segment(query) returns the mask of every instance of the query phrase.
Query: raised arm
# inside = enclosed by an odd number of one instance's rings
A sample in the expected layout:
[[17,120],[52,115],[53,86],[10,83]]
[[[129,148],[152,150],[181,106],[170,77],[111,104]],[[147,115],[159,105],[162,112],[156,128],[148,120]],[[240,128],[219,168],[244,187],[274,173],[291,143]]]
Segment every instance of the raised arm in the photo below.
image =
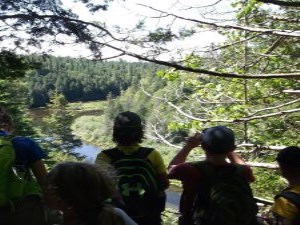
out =
[[185,162],[187,157],[191,151],[193,149],[201,144],[201,134],[197,133],[193,136],[189,137],[186,141],[185,145],[183,147],[173,158],[170,162],[168,168],[171,169],[173,165],[174,166],[179,164]]
[[238,155],[238,153],[231,151],[233,152],[230,152],[227,156],[231,163],[242,164],[240,165],[244,165],[247,163],[241,158],[242,157]]

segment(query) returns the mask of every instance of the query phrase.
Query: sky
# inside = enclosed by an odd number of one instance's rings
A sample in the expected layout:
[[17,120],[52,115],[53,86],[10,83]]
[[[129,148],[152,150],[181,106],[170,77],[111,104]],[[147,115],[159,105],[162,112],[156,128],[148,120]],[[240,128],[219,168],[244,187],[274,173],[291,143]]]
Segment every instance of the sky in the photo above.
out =
[[[152,7],[171,13],[179,14],[183,16],[194,18],[198,18],[200,13],[204,12],[201,6],[213,3],[219,0],[125,0],[115,0],[111,2],[107,11],[99,11],[97,14],[93,15],[84,7],[79,3],[73,0],[60,0],[66,7],[71,9],[80,16],[80,19],[86,21],[99,21],[104,22],[109,27],[120,26],[118,27],[131,29],[135,26],[138,20],[148,17],[145,23],[147,29],[154,29],[158,27],[166,27],[169,23],[173,23],[173,28],[174,30],[180,27],[187,27],[188,23],[178,20],[174,21],[170,20],[170,17],[159,19],[156,18],[161,14],[142,5],[146,5]],[[208,45],[213,42],[219,42],[224,40],[222,36],[218,35],[214,32],[204,32],[182,42],[175,41],[164,46],[170,48],[175,52],[185,53],[180,48],[185,48],[187,49],[195,47],[199,48]],[[42,50],[56,56],[64,56],[89,58],[90,52],[82,45],[78,45],[71,44],[63,46],[56,46],[45,44],[42,48]],[[1,41],[1,46],[4,46],[8,48],[13,48],[13,44],[8,40]],[[130,47],[129,51],[140,54],[143,49],[138,49]],[[105,53],[108,57],[115,53],[110,50],[106,50]],[[191,6],[196,6],[200,8],[193,10],[185,10]],[[68,40],[68,37],[62,36],[56,36],[64,41]],[[134,58],[122,57],[126,60],[135,60]],[[34,52],[41,50],[32,48],[31,51]],[[139,33],[132,33],[129,35],[142,35]],[[171,57],[168,55],[164,55],[161,57]],[[98,4],[100,0],[95,0]],[[51,47],[54,51],[50,52]],[[24,52],[17,52],[22,54]],[[180,1],[184,2],[183,5]]]
[[[213,3],[217,0],[183,0],[184,4],[182,4],[177,0],[134,0],[128,1],[116,0],[111,3],[107,11],[102,11],[94,15],[93,15],[80,4],[70,0],[62,0],[63,4],[67,7],[71,9],[80,16],[80,19],[87,21],[105,21],[106,25],[113,27],[116,25],[123,28],[133,28],[138,20],[146,17],[155,17],[151,19],[147,19],[146,26],[153,29],[159,26],[163,27],[170,23],[170,19],[157,20],[158,13],[146,7],[142,6],[138,4],[147,5],[165,11],[178,14],[189,17],[194,17],[196,18],[200,15],[196,9],[191,15],[191,10],[182,10],[192,6],[200,7],[209,4]],[[191,38],[183,42],[175,42],[168,45],[171,49],[176,49],[183,46],[188,49],[197,46],[199,47],[208,45],[213,42],[219,42],[224,40],[224,38],[214,32],[204,32]],[[84,57],[89,55],[89,53],[84,51],[82,46],[72,46],[63,47],[63,51],[60,46],[60,48],[52,54],[59,56],[82,56]],[[174,23],[174,28],[185,27],[188,23],[179,22]],[[133,51],[139,51],[141,50],[131,49]],[[127,56],[126,60],[131,60]],[[111,53],[107,53],[108,57]]]

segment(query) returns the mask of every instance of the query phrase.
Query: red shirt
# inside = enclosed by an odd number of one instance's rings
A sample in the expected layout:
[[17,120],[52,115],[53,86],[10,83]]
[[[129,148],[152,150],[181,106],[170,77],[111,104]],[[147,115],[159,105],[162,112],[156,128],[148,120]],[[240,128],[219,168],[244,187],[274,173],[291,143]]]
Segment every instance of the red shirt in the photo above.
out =
[[[180,201],[180,205],[179,210],[182,216],[183,215],[189,215],[191,212],[192,207],[194,200],[195,199],[198,187],[198,184],[202,182],[206,182],[201,180],[202,179],[201,172],[196,168],[192,165],[188,163],[183,163],[175,166],[169,171],[168,178],[171,179],[176,179],[181,181],[183,186],[183,189]],[[245,165],[245,177],[249,182],[253,182],[255,179],[252,172],[251,168],[249,166]]]

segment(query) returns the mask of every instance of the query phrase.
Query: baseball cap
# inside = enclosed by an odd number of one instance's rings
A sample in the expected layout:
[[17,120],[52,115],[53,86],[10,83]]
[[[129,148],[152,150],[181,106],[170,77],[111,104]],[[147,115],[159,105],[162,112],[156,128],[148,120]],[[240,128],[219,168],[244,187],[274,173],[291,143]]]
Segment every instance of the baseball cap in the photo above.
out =
[[128,111],[124,112],[119,113],[115,119],[114,124],[117,127],[140,127],[142,126],[142,122],[140,116],[135,113]]
[[202,147],[206,150],[213,153],[225,153],[229,152],[233,150],[235,145],[235,139],[234,132],[230,129],[224,126],[216,126],[205,129],[202,133],[201,138]]
[[300,167],[300,148],[295,146],[291,146],[283,149],[279,152],[276,159],[278,163],[283,164],[289,166],[296,167]]

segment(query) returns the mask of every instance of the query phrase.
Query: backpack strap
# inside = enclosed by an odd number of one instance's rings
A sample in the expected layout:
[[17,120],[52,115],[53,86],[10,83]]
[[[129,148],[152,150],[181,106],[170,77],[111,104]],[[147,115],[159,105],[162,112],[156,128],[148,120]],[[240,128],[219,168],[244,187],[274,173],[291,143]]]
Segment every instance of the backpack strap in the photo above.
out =
[[236,173],[243,176],[245,169],[243,165],[236,164],[232,164],[225,166],[227,167],[219,166],[215,166],[208,162],[204,161],[199,161],[197,162],[190,162],[189,164],[193,166],[199,170],[201,174],[204,174],[205,178],[209,180],[211,180],[212,176],[220,170],[223,170],[225,167],[229,171],[233,173],[235,172]]
[[140,147],[133,155],[136,157],[143,159],[147,159],[148,155],[155,149],[152,148],[144,147]]
[[113,160],[111,161],[116,161],[124,157],[126,155],[116,147],[114,148],[109,149],[101,151],[111,159]]
[[276,199],[280,197],[282,197],[286,199],[300,209],[300,195],[296,193],[289,191],[282,191],[281,193],[275,196],[275,200]]
[[[126,155],[116,147],[115,148],[109,149],[102,151],[102,152],[110,158],[113,160],[111,161],[116,161],[125,157],[126,157]],[[132,156],[137,158],[146,159],[147,159],[148,155],[154,150],[153,148],[141,147],[131,155]]]

